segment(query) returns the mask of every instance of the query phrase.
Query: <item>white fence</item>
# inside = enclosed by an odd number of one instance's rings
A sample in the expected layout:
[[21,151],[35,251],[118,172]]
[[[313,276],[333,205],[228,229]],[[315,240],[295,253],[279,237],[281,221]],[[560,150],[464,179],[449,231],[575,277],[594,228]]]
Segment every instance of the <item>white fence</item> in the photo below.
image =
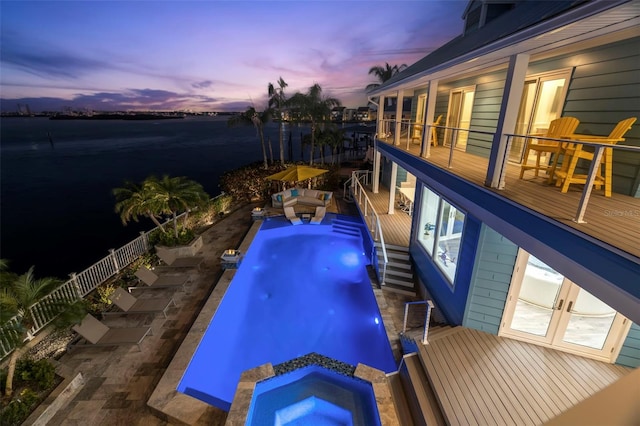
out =
[[[30,337],[36,334],[57,317],[61,310],[61,305],[79,300],[86,296],[100,285],[117,274],[124,268],[150,249],[148,239],[150,234],[158,228],[158,226],[146,232],[141,232],[140,236],[117,250],[110,250],[109,255],[79,273],[72,273],[69,280],[38,302],[30,307],[26,315],[30,315],[34,325],[28,332]],[[0,330],[0,359],[4,358],[14,349],[16,340],[20,336],[15,327],[21,322],[15,317],[5,323]],[[212,201],[227,194],[223,193],[212,199]],[[169,224],[173,219],[165,221],[162,226]],[[182,218],[185,212],[177,217]]]

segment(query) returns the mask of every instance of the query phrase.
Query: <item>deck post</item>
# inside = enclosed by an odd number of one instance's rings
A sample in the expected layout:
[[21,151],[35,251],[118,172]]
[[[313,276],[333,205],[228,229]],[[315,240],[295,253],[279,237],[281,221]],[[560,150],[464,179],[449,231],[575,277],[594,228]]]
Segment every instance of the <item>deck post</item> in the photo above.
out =
[[389,194],[388,215],[394,214],[395,206],[395,194],[397,177],[397,173],[398,167],[396,162],[392,161],[391,177]]
[[492,142],[487,174],[485,180],[485,186],[500,189],[504,189],[504,181],[501,181],[502,169],[505,163],[504,158],[509,155],[507,151],[508,139],[507,134],[512,134],[514,133],[527,71],[529,59],[529,54],[518,54],[510,56],[509,63],[496,130]]
[[396,115],[395,120],[394,139],[393,146],[400,146],[400,140],[402,125],[403,100],[404,96],[404,90],[398,90],[397,96]]
[[[600,166],[601,159],[605,148],[601,145],[595,146],[595,150],[593,158],[591,162],[586,181],[584,186],[579,205],[574,221],[578,223],[587,223],[584,220],[584,214],[585,214],[587,205],[589,201],[595,179],[596,174]],[[602,185],[606,187],[606,183]]]
[[431,134],[435,113],[438,84],[438,80],[431,80],[429,84],[428,94],[426,108],[424,116],[425,119],[423,129],[423,135],[420,156],[424,158],[430,158]]
[[[381,155],[380,150],[378,150],[376,146],[374,158],[373,172],[372,181],[372,192],[377,194],[379,191],[380,169]],[[378,142],[376,140],[376,145]]]

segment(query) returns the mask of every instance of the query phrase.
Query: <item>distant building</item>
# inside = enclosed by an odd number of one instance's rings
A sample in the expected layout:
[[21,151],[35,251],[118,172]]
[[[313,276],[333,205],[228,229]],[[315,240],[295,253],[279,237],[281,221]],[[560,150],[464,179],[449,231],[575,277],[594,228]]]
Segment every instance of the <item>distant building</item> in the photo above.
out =
[[366,107],[359,107],[356,112],[356,120],[359,121],[368,121],[372,119],[371,115],[371,111],[369,107],[365,106]]
[[346,121],[345,115],[346,107],[340,106],[336,107],[334,107],[331,112],[331,121]]

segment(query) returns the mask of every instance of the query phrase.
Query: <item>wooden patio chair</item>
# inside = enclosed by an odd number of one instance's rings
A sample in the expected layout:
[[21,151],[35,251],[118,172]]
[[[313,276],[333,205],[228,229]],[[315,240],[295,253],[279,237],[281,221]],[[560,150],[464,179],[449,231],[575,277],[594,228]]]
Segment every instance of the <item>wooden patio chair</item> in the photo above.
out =
[[439,126],[441,123],[443,116],[444,115],[440,114],[430,127],[431,139],[431,143],[434,147],[438,145],[437,134],[437,128],[434,126]]
[[[541,134],[531,134],[526,140],[526,146],[520,172],[520,179],[523,179],[524,172],[528,170],[534,170],[534,176],[538,177],[540,170],[544,170],[550,179],[556,167],[557,158],[562,149],[562,143],[553,141],[543,140],[534,141],[536,136],[542,136],[550,138],[562,139],[573,134],[579,123],[579,119],[572,117],[562,117],[551,121],[547,133]],[[553,159],[551,163],[548,161],[541,165],[541,156],[544,152],[548,155],[553,155]],[[535,152],[536,160],[534,164],[528,164],[529,158],[531,151]]]
[[150,298],[137,298],[121,288],[117,288],[114,293],[109,296],[110,301],[121,310],[119,311],[111,311],[103,312],[103,315],[107,314],[153,314],[162,312],[165,318],[167,317],[166,312],[170,305],[176,306],[175,302],[172,297]]
[[108,346],[137,345],[139,350],[141,350],[140,345],[145,337],[152,334],[151,327],[111,328],[101,322],[90,314],[86,314],[81,323],[71,327],[77,334],[87,342],[83,344],[75,341],[68,345],[67,350],[80,346]]
[[[562,194],[567,192],[571,184],[585,184],[588,176],[585,174],[575,174],[576,168],[580,159],[592,161],[594,156],[594,151],[585,151],[582,142],[594,142],[607,143],[612,145],[625,140],[624,136],[638,118],[632,117],[619,122],[608,136],[581,135],[577,134],[570,137],[579,142],[573,143],[566,143],[562,150],[562,153],[564,157],[562,169],[555,172],[556,182],[557,187],[562,186],[561,190]],[[596,175],[594,182],[594,186],[599,189],[604,185],[605,197],[611,197],[612,166],[613,148],[605,148]],[[602,167],[604,166],[604,177],[602,174]]]
[[[430,128],[431,142],[433,146],[438,146],[437,137],[437,130],[434,126],[440,125],[443,117],[442,113],[437,118],[432,124]],[[417,124],[413,126],[413,133],[412,142],[418,144],[422,143],[421,142],[423,125]]]

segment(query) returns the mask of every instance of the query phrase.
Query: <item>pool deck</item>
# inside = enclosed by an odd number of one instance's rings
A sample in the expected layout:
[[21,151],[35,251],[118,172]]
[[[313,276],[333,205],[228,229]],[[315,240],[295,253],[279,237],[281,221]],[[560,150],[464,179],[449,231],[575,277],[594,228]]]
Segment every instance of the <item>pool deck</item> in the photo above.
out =
[[[204,267],[199,271],[190,272],[191,279],[185,292],[165,289],[144,292],[140,297],[152,297],[172,295],[177,304],[166,312],[168,317],[144,315],[114,316],[104,321],[112,327],[150,325],[154,333],[142,342],[141,351],[135,346],[80,348],[63,356],[59,361],[59,369],[67,377],[74,377],[80,372],[84,378],[84,384],[78,393],[51,418],[49,424],[64,425],[164,425],[185,423],[196,425],[224,425],[227,419],[227,413],[171,389],[165,389],[164,395],[155,392],[166,372],[174,376],[177,383],[183,372],[174,371],[171,362],[176,359],[181,363],[180,345],[187,342],[189,330],[207,327],[197,320],[198,314],[203,310],[211,309],[207,301],[217,299],[232,272],[225,272],[221,267],[219,257],[224,250],[231,248],[243,249],[242,243],[253,224],[250,213],[256,203],[243,207],[226,216],[203,234],[204,246],[198,254],[205,257]],[[402,326],[402,302],[397,295],[376,291],[379,300],[385,300],[387,309],[381,309],[384,322]],[[174,407],[181,412],[187,412],[186,422],[150,407],[148,401],[156,406]],[[335,207],[338,212],[348,214],[351,207],[338,201]],[[192,401],[203,405],[197,410],[189,411]],[[51,398],[41,405],[45,407],[52,402]]]

